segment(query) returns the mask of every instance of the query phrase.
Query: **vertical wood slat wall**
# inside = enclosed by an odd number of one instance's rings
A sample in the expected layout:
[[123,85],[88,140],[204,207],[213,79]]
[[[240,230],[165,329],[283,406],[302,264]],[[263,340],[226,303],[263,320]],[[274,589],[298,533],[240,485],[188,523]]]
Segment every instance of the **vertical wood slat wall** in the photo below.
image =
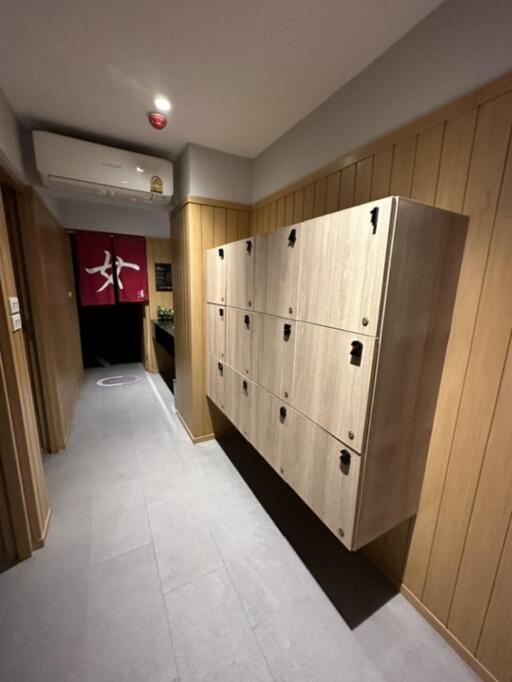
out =
[[175,309],[175,357],[177,383],[176,408],[181,419],[194,441],[206,439],[212,436],[211,417],[206,403],[204,370],[205,358],[205,323],[203,256],[205,250],[220,244],[239,239],[250,235],[250,207],[191,199],[172,216],[171,239],[171,250],[173,266],[173,282]]
[[512,158],[509,147],[512,122],[512,93],[505,93],[349,165],[292,192],[257,207],[253,215],[253,233],[259,233],[390,194],[398,194],[470,215],[471,219],[457,299],[418,516],[375,542],[369,549],[372,559],[396,580],[401,582],[452,634],[456,639],[500,681],[512,681],[512,649],[509,642],[512,629],[512,581],[505,578],[512,575],[512,459],[511,455],[512,351],[510,343],[512,324]]
[[[409,125],[284,192],[278,193],[253,207],[249,233],[258,234],[393,193],[470,215],[470,223],[418,515],[371,544],[366,551],[376,564],[402,586],[404,593],[486,679],[512,682],[512,474],[510,405],[512,396],[512,158],[512,74],[440,110]],[[174,215],[172,226],[173,256],[176,276],[175,305],[180,338],[177,343],[178,409],[193,435],[210,432],[203,394],[203,370],[202,251],[214,245],[246,236],[247,211],[243,212],[244,229],[228,232],[227,210],[189,203]]]

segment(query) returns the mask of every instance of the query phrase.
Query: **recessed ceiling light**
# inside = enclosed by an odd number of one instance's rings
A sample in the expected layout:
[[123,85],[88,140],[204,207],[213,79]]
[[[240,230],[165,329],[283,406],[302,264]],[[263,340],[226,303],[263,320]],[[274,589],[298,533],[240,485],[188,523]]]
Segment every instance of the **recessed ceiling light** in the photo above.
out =
[[164,112],[168,112],[171,108],[171,104],[167,98],[161,96],[157,96],[154,100],[154,104],[156,108],[160,111]]
[[144,169],[139,166],[137,166],[136,169],[137,172],[141,173],[145,172]]

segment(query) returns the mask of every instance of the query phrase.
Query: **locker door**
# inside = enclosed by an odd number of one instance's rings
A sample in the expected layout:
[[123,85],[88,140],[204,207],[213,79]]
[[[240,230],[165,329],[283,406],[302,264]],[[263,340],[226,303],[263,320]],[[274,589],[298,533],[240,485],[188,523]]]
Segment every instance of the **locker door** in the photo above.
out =
[[292,387],[297,323],[293,320],[259,314],[255,317],[253,327],[253,376],[254,380],[268,390],[285,400],[290,400],[292,396]]
[[226,248],[224,246],[206,250],[206,301],[214,303],[221,304],[225,304],[226,274]]
[[268,463],[275,467],[277,458],[277,444],[271,426],[271,417],[276,399],[272,394],[257,384],[252,383],[253,397],[253,420],[252,431],[250,441],[253,446]]
[[277,402],[278,410],[274,409],[273,429],[277,432],[278,451],[277,456],[278,471],[284,479],[306,503],[318,514],[318,501],[322,499],[325,480],[325,469],[323,457],[323,452],[328,434],[302,415],[286,404]]
[[302,499],[348,548],[352,548],[359,476],[360,457],[318,426],[288,406],[281,403],[279,407],[278,428],[278,469],[280,474]]
[[379,328],[379,318],[392,213],[394,200],[392,198],[373,202],[332,214],[305,223],[302,230],[302,257],[299,290],[300,294],[298,317],[302,320],[376,336]]
[[322,496],[315,502],[315,506],[319,508],[318,515],[326,525],[348,549],[357,549],[354,545],[356,509],[361,460],[360,456],[352,451],[334,438],[328,437],[323,452],[325,463],[325,482]]
[[294,407],[324,428],[330,433],[360,452],[364,443],[366,422],[370,399],[374,361],[377,345],[377,339],[308,323],[298,322],[296,331],[295,370],[291,402]]
[[226,248],[227,257],[226,262],[226,299],[227,305],[239,308],[248,309],[253,309],[254,285],[254,273],[255,251],[254,239],[250,238],[229,244]]
[[207,352],[211,354],[219,359],[224,360],[225,356],[226,330],[226,307],[213,304],[207,304]]
[[285,317],[295,318],[297,314],[298,283],[300,256],[302,245],[302,226],[292,226],[254,237],[256,258],[255,265],[254,303],[257,311]]
[[252,376],[252,348],[253,344],[252,340],[255,314],[244,310],[233,308],[227,308],[226,313],[226,363],[239,372],[247,376]]
[[206,393],[209,397],[221,410],[225,411],[226,407],[225,403],[226,391],[226,375],[225,370],[228,368],[216,358],[210,354],[207,354],[207,358]]
[[254,384],[248,379],[231,368],[226,367],[226,401],[227,409],[226,414],[235,427],[250,441],[253,437],[254,411]]

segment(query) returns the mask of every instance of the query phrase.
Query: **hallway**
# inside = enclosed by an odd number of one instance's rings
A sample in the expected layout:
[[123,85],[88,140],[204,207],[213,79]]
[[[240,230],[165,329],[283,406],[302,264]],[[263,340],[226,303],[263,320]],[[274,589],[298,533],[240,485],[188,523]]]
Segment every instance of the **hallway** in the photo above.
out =
[[[95,383],[101,376],[119,374],[120,368],[87,370],[66,452],[46,458],[45,466],[53,512],[48,544],[31,559],[0,575],[0,678],[2,682],[237,682],[438,681],[460,682],[479,679],[400,595],[388,594],[376,610],[349,627],[215,440],[193,447],[171,408],[172,396],[157,375],[148,376],[138,364],[121,368],[141,378],[141,382],[118,388],[100,388]],[[381,579],[364,561],[364,574],[369,578],[368,595]],[[348,566],[365,560],[343,551]],[[344,565],[339,566],[338,587],[344,584]]]

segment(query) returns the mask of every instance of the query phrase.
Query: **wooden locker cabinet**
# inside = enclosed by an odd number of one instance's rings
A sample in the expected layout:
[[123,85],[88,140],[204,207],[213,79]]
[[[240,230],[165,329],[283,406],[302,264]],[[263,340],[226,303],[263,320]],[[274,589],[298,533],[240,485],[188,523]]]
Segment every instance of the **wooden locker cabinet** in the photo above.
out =
[[[467,229],[467,217],[398,197],[390,197],[254,237],[254,310],[251,314],[251,344],[247,344],[239,322],[247,311],[227,304],[225,319],[234,321],[231,330],[226,329],[227,345],[223,384],[209,365],[208,391],[222,399],[224,386],[224,411],[264,457],[350,550],[357,549],[414,515],[417,511]],[[231,270],[229,288],[235,291],[238,280],[247,276],[247,270],[238,265]],[[219,266],[219,282],[211,282],[210,290],[222,290],[222,271]],[[208,349],[218,348],[218,341],[208,338]],[[252,373],[243,389],[244,375],[234,370]],[[206,257],[215,264],[215,249]],[[242,281],[240,291],[248,289]]]
[[253,376],[253,347],[254,327],[257,326],[257,315],[246,310],[228,307],[226,319],[226,362],[234,369],[248,377]]
[[207,356],[206,379],[206,393],[211,400],[222,410],[226,409],[225,399],[226,395],[226,378],[225,374],[226,366],[215,357],[208,353]]
[[302,227],[298,225],[280,229],[254,237],[255,249],[254,306],[257,311],[278,316],[296,318],[297,314],[300,257],[302,248]]
[[226,307],[213,304],[207,304],[207,352],[221,360],[224,361],[225,357],[226,337]]
[[302,230],[302,258],[299,285],[300,294],[298,315],[299,319],[327,326],[374,335],[378,334],[379,320],[389,240],[390,226],[394,216],[393,199],[389,198],[340,212],[324,216],[304,223]]
[[297,321],[265,314],[256,314],[253,329],[253,379],[258,383],[282,399],[290,401],[292,396],[293,386],[293,374],[297,327]]
[[371,393],[373,367],[378,343],[375,338],[356,334],[309,323],[298,322],[296,335],[295,368],[290,403],[299,411],[360,453],[362,449]]
[[251,238],[246,239],[231,243],[226,246],[226,301],[227,305],[234,307],[251,310],[253,309],[254,291],[255,240]]
[[206,251],[206,300],[210,303],[225,304],[226,292],[226,258],[227,246],[222,246]]

